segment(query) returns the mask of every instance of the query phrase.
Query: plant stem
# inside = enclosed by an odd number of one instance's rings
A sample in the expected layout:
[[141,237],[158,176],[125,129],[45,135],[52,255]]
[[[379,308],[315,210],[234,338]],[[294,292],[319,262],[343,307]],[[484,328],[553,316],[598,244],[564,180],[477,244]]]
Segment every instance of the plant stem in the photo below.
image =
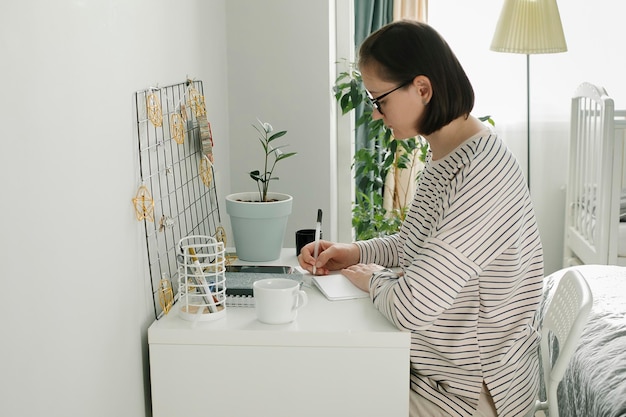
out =
[[263,192],[261,197],[262,197],[261,201],[267,201],[267,193],[269,180],[267,176],[267,171],[268,159],[270,151],[269,150],[270,148],[268,140],[268,134],[269,133],[265,132],[265,151],[266,151],[264,167],[263,182]]

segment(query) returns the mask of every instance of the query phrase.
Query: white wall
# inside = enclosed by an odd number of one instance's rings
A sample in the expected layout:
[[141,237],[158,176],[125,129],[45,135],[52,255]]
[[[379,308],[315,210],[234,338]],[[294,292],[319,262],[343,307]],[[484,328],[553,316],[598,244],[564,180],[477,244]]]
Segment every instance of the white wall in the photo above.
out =
[[[145,265],[145,241],[141,224],[136,220],[131,201],[139,185],[134,103],[134,92],[158,84],[163,86],[184,81],[187,76],[203,80],[209,116],[216,140],[215,159],[228,159],[228,135],[225,0],[125,0],[94,1],[66,0],[17,0],[0,2],[0,124],[1,128],[0,173],[0,290],[2,294],[0,305],[0,416],[21,416],[78,417],[143,416],[150,413],[146,330],[153,319],[151,292]],[[228,189],[228,166],[217,167],[218,189]]]
[[[609,0],[559,0],[558,4],[569,52],[556,54],[534,55],[530,57],[531,129],[531,190],[544,247],[546,274],[560,269],[562,264],[564,211],[569,125],[570,96],[580,83],[587,81],[603,85],[614,98],[616,108],[626,108],[626,85],[623,74],[626,67],[626,55],[620,52],[623,48],[623,25],[626,4]],[[476,94],[475,115],[491,114],[496,122],[496,127],[518,158],[522,166],[526,167],[526,59],[523,55],[492,52],[489,48],[503,1],[489,0],[430,0],[429,5],[429,21],[446,39],[456,53],[472,81]]]
[[332,1],[286,0],[229,0],[226,4],[229,19],[227,28],[229,80],[228,79],[231,147],[230,163],[231,189],[235,192],[256,190],[256,184],[247,173],[255,169],[263,169],[264,154],[252,125],[259,118],[272,124],[275,130],[288,130],[287,135],[277,141],[289,145],[284,152],[299,152],[295,156],[280,162],[274,174],[281,179],[270,184],[270,190],[289,194],[294,197],[293,210],[288,222],[284,246],[295,247],[295,230],[314,227],[318,208],[324,211],[323,232],[326,239],[334,238],[331,223],[336,220],[333,211],[336,182],[331,174],[335,168],[335,153],[336,145],[330,117],[334,100],[331,88],[334,81],[334,41],[331,37]]
[[150,415],[147,328],[153,320],[151,289],[145,256],[145,242],[142,224],[136,221],[131,201],[139,184],[135,118],[133,104],[135,91],[184,81],[187,76],[202,80],[215,144],[215,178],[225,227],[229,226],[222,199],[227,193],[254,187],[246,172],[260,166],[260,148],[251,124],[259,117],[289,131],[286,140],[299,155],[279,165],[277,190],[295,195],[294,214],[290,219],[286,245],[293,245],[294,230],[313,225],[318,207],[325,211],[324,234],[332,238],[333,210],[335,144],[330,115],[334,109],[330,87],[334,79],[331,36],[332,2],[225,0],[40,1],[13,1],[0,4],[0,125],[2,129],[0,217],[4,222],[0,240],[2,339],[0,346],[0,416],[137,416]]

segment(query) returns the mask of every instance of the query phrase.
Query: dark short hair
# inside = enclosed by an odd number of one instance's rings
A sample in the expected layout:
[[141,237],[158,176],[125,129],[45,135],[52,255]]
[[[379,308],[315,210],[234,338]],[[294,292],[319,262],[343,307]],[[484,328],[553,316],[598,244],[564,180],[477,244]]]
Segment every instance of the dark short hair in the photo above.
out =
[[439,33],[427,24],[415,21],[403,20],[388,24],[370,35],[362,44],[359,51],[358,66],[362,68],[371,65],[378,70],[378,74],[384,81],[402,83],[421,75],[428,77],[432,86],[432,97],[426,109],[419,128],[419,132],[426,135],[433,133],[460,116],[468,117],[474,106],[474,91],[464,70],[447,43]]

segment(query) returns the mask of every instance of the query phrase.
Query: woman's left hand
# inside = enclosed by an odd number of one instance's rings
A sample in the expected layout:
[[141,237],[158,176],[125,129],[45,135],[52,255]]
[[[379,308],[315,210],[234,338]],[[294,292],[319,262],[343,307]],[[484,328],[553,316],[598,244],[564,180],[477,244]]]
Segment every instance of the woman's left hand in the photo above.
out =
[[348,267],[340,271],[345,276],[356,286],[364,291],[369,292],[369,283],[373,273],[385,269],[381,266],[376,264],[364,264],[360,263]]

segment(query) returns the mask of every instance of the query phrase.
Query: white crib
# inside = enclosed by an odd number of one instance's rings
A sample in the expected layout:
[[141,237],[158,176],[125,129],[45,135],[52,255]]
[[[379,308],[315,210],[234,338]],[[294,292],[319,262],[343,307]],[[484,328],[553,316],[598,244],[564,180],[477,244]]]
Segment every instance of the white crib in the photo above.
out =
[[623,143],[626,138],[626,111],[615,111],[613,99],[609,96],[604,88],[583,82],[576,90],[572,98],[568,178],[565,211],[564,266],[569,266],[581,264],[626,265],[626,148]]

